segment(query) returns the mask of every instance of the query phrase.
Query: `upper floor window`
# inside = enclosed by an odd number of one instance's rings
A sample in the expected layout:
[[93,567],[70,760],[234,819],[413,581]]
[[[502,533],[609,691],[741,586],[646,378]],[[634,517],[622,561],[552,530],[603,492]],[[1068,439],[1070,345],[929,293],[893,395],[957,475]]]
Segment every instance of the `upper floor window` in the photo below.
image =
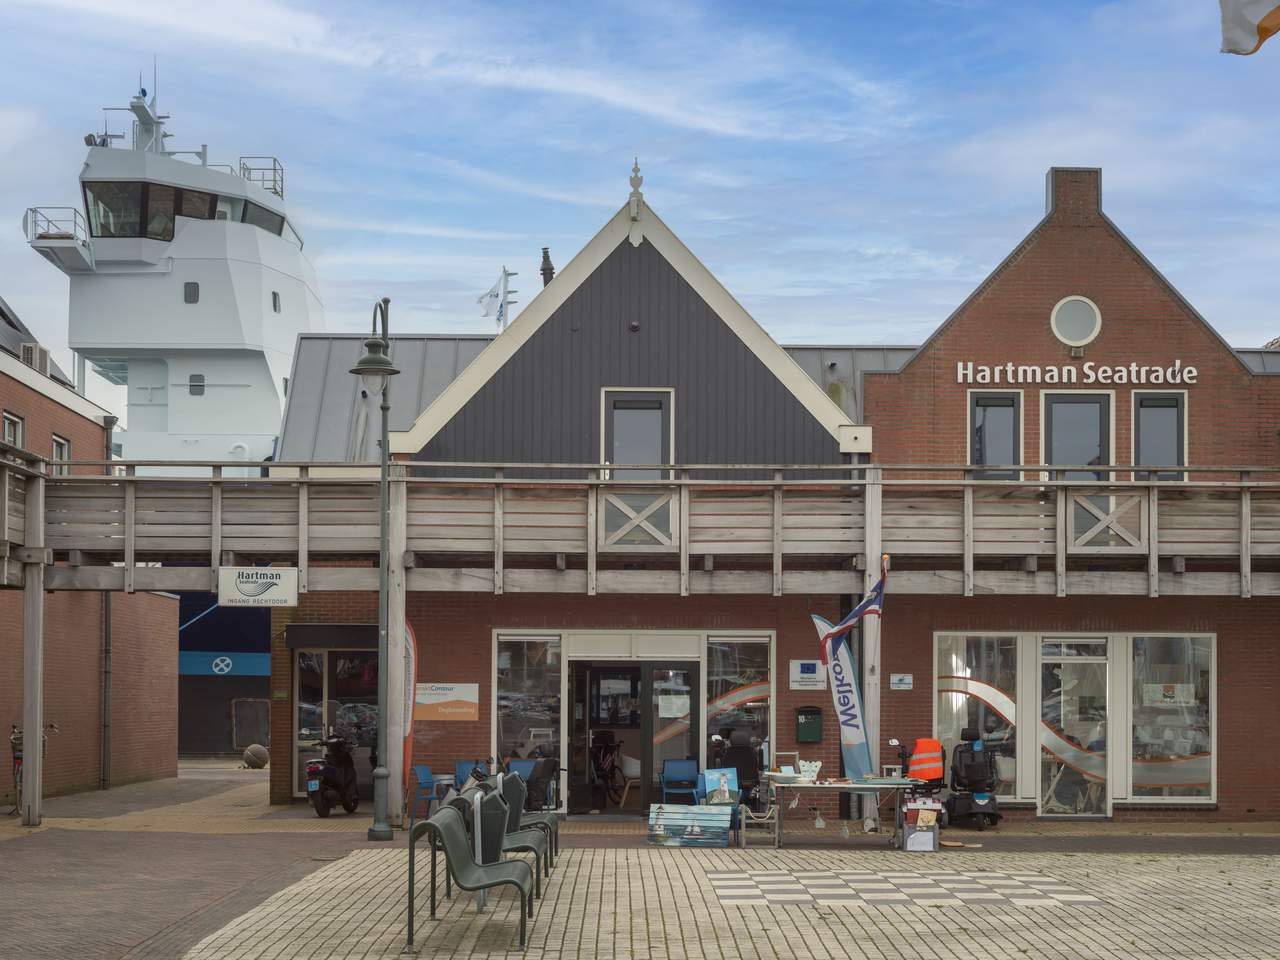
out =
[[[1044,448],[1047,464],[1081,467],[1110,464],[1112,460],[1110,395],[1103,393],[1074,392],[1042,395],[1044,406]],[[1076,480],[1105,479],[1107,472],[1085,469],[1055,473],[1055,479]]]
[[146,238],[170,242],[173,238],[174,230],[176,191],[172,186],[157,184],[144,184],[144,205],[146,212]]
[[[71,445],[70,441],[55,434],[52,438],[52,460],[57,461],[68,461],[71,457]],[[60,475],[64,476],[70,474],[70,465],[64,462],[55,464],[52,469],[53,475]]]
[[1054,335],[1063,343],[1072,347],[1082,347],[1092,342],[1101,332],[1102,320],[1099,308],[1093,301],[1083,296],[1075,295],[1064,298],[1055,305],[1051,313],[1050,324]]
[[190,281],[184,283],[184,303],[189,304],[194,304],[199,302],[199,298],[200,290],[198,282]]
[[205,392],[205,376],[202,374],[193,374],[189,376],[188,384],[189,396],[202,396]]
[[93,237],[102,238],[122,237],[131,238],[141,236],[142,184],[137,182],[85,182],[84,187],[90,230]]
[[279,292],[275,291],[272,291],[271,298],[273,312],[277,313],[281,313],[281,300]]
[[167,241],[173,240],[177,215],[191,219],[244,221],[278,236],[283,235],[301,247],[301,241],[286,223],[284,217],[260,205],[237,198],[221,197],[212,193],[147,182],[105,181],[90,181],[83,184],[91,236],[98,238],[146,238]]
[[[670,419],[672,392],[666,389],[651,391],[610,390],[605,392],[605,414],[604,461],[613,464],[655,465],[671,463]],[[658,469],[614,471],[613,476],[618,479],[638,480],[661,479],[666,472]]]
[[183,216],[195,219],[214,219],[217,205],[217,195],[205,192],[183,189],[181,193],[181,204],[179,212]]
[[[1021,397],[1016,391],[1003,393],[972,391],[970,395],[970,464],[977,465],[1008,466],[1020,463]],[[981,479],[1017,479],[1017,471],[984,471],[974,475]]]
[[[1185,452],[1185,393],[1135,392],[1133,396],[1134,412],[1134,464],[1138,466],[1159,466],[1181,467],[1186,465]],[[1153,473],[1146,471],[1135,472],[1135,479],[1180,480],[1184,475],[1180,470],[1162,471]]]
[[3,421],[2,436],[3,442],[14,447],[23,447],[25,442],[25,424],[23,418],[5,410],[3,414]]

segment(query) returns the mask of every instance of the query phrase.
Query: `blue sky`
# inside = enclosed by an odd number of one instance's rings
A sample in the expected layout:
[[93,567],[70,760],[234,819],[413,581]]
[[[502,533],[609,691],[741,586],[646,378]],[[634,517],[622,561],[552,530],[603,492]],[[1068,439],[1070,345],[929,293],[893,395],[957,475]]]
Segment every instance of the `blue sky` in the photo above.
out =
[[1280,39],[1249,59],[1218,54],[1217,4],[1209,0],[1072,1],[899,0],[895,2],[454,4],[153,0],[6,0],[0,20],[0,292],[50,345],[65,351],[66,279],[24,247],[18,226],[25,206],[75,203],[84,132],[101,127],[100,106],[123,105],[158,54],[160,100],[178,148],[209,144],[213,163],[259,153],[279,155],[286,167],[289,202],[319,273],[331,330],[363,328],[372,301],[388,294],[398,330],[488,332],[474,302],[505,264],[518,271],[523,303],[536,290],[540,246],[562,266],[626,199],[631,158],[639,155],[649,202],[771,333],[784,342],[912,343],[921,341],[1019,240],[1043,212],[1043,174],[1051,164],[1103,166],[1105,205],[1111,216],[1232,343],[1252,346],[1280,333],[1280,128],[1272,120],[1280,77]]

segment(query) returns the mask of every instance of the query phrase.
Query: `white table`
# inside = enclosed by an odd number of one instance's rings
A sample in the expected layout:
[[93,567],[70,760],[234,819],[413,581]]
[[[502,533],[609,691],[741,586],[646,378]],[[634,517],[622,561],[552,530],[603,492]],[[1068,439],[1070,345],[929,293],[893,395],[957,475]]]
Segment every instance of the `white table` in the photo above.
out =
[[909,778],[878,778],[842,783],[818,782],[780,782],[769,779],[777,800],[778,818],[775,835],[775,848],[783,848],[784,824],[786,805],[785,791],[791,791],[824,794],[851,794],[879,796],[883,791],[891,791],[894,795],[894,832],[889,841],[892,846],[900,846],[902,796],[905,791],[923,785],[923,781]]

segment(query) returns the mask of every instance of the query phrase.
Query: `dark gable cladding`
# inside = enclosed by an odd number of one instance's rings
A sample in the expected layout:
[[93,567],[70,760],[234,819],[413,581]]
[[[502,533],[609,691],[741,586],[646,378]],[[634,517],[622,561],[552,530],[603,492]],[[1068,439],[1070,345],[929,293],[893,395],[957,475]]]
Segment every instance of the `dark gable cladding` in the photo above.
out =
[[602,388],[673,387],[675,458],[676,463],[772,464],[841,463],[837,442],[646,239],[637,248],[625,239],[419,453],[419,459],[433,461],[600,463]]

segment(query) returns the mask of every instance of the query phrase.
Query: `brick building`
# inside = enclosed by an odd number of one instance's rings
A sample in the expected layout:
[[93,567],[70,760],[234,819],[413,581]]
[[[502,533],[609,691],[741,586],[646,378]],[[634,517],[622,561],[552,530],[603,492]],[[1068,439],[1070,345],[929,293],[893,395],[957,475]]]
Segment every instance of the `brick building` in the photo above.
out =
[[[878,763],[895,760],[886,742],[937,733],[949,750],[973,727],[996,753],[1002,802],[1042,816],[1277,816],[1274,767],[1250,760],[1247,731],[1276,722],[1280,666],[1263,625],[1280,613],[1280,497],[1273,354],[1230,348],[1101,212],[1098,170],[1051,170],[1045,219],[920,348],[779,348],[634,193],[627,203],[506,330],[478,351],[448,338],[397,338],[391,450],[402,460],[392,491],[391,690],[417,689],[412,705],[398,692],[389,705],[391,730],[411,729],[411,758],[446,773],[460,759],[554,755],[563,763],[562,803],[571,812],[600,806],[587,781],[589,750],[612,739],[641,769],[629,806],[647,804],[663,759],[692,756],[705,768],[723,761],[725,741],[750,747],[761,764],[791,752],[839,770],[838,736],[827,689],[806,689],[802,670],[819,655],[812,615],[837,618],[872,581],[881,549],[893,556],[882,632],[871,623],[858,641],[868,728]],[[362,568],[378,513],[316,486],[300,507],[311,525],[298,561],[314,586],[272,619],[273,800],[303,795],[299,771],[319,730],[333,725],[370,747],[376,683],[374,570]],[[369,460],[377,409],[350,374],[360,341],[336,336],[299,344],[280,460],[306,462],[313,481],[332,463]],[[820,740],[797,737],[798,708],[822,709]],[[388,763],[399,782],[398,733]]]
[[[44,776],[46,796],[176,775],[176,599],[167,595],[142,593],[128,595],[58,592],[45,595],[44,684],[44,719],[59,729],[48,738]],[[33,456],[47,460],[101,460],[106,455],[109,436],[108,413],[75,392],[69,379],[46,354],[9,306],[0,300],[0,407],[5,423],[4,458],[23,464]],[[5,733],[23,723],[23,598],[20,591],[0,589],[0,659],[7,665],[0,672],[0,725]],[[98,473],[99,467],[51,464],[48,468],[52,475]],[[0,763],[0,798],[12,796],[12,766]],[[0,547],[22,539],[12,527]],[[109,704],[104,710],[104,691],[109,683]]]

